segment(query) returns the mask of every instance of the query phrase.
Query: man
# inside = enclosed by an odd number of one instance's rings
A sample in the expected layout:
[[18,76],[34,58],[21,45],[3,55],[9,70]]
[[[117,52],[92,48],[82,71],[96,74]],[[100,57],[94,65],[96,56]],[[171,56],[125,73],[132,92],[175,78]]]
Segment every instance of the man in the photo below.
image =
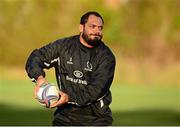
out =
[[111,102],[111,96],[110,87],[114,76],[115,64],[115,58],[113,54],[107,46],[101,41],[102,37],[102,33],[104,21],[100,14],[96,12],[88,12],[81,17],[79,29],[80,31],[80,35],[73,36],[57,40],[39,49],[35,49],[31,54],[28,59],[26,65],[26,70],[30,78],[36,82],[35,91],[35,95],[41,85],[48,82],[45,78],[44,68],[48,69],[54,67],[55,69],[56,77],[60,92],[59,92],[61,97],[59,101],[51,106],[51,108],[58,107],[54,114],[54,118],[53,122],[53,126],[60,125],[112,125],[112,114],[109,105]]

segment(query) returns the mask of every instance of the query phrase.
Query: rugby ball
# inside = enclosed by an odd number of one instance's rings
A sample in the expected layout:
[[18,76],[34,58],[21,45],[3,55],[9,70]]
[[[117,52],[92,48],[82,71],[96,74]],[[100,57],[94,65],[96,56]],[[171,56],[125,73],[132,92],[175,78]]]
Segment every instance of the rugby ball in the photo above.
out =
[[53,104],[58,101],[60,97],[59,92],[59,90],[57,86],[55,85],[53,85],[49,83],[47,84],[45,84],[41,85],[37,93],[37,99],[40,103],[42,105],[47,107],[48,108]]

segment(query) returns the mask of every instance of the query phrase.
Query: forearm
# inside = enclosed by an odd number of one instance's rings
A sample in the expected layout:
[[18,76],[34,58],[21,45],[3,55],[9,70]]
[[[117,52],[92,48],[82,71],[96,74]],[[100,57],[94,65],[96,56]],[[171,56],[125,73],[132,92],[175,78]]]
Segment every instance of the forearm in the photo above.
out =
[[32,81],[36,81],[41,74],[43,77],[45,77],[45,72],[43,70],[44,68],[42,58],[41,58],[42,56],[39,51],[40,50],[35,49],[30,55],[27,60],[25,68],[28,75],[31,79]]

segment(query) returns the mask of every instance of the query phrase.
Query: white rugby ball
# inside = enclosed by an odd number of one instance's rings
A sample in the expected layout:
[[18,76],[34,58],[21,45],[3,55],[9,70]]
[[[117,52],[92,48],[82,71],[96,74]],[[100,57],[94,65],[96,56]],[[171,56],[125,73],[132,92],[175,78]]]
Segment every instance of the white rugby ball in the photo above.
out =
[[57,86],[56,85],[48,84],[50,83],[41,85],[37,93],[37,99],[40,103],[42,105],[47,107],[48,108],[53,104],[58,101],[60,97],[59,94],[59,90]]

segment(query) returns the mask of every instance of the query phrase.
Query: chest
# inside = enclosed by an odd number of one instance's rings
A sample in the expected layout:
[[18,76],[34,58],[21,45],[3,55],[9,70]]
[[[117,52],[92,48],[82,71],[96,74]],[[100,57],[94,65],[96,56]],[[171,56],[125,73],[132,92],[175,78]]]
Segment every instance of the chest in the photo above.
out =
[[89,52],[85,52],[78,49],[71,51],[66,51],[61,57],[61,69],[62,67],[64,71],[68,77],[66,77],[66,78],[70,77],[74,79],[84,79],[88,80],[92,77],[91,76],[95,70],[97,61],[96,56],[96,54],[90,51]]

